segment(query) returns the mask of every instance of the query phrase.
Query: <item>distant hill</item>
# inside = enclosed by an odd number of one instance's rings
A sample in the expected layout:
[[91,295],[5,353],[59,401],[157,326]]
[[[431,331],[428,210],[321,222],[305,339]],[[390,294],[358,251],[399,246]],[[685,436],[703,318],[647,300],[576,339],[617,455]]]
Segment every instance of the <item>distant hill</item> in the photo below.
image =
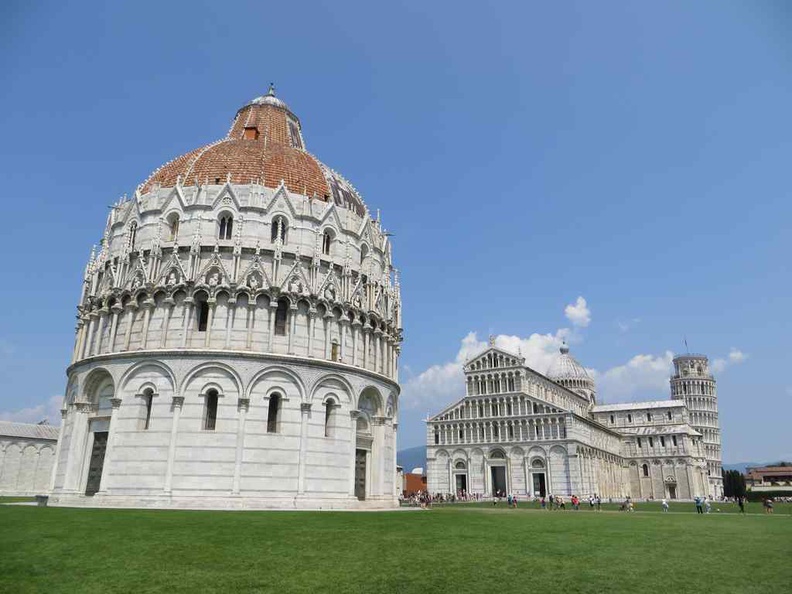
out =
[[747,467],[768,466],[774,466],[783,463],[779,461],[772,461],[770,462],[743,462],[727,464],[725,463],[722,465],[724,470],[737,470],[741,472],[741,473],[745,473]]
[[397,465],[402,466],[406,474],[414,468],[419,467],[426,468],[426,446],[418,446],[411,448],[405,449],[397,452]]

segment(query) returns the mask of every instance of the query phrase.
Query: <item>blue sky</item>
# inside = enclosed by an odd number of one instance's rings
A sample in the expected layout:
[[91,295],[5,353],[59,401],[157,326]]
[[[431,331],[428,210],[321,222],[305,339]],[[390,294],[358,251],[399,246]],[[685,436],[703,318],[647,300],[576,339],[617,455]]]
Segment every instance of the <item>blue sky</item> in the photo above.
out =
[[0,155],[5,226],[0,238],[7,289],[0,293],[0,416],[29,421],[53,413],[64,387],[82,271],[91,245],[99,240],[109,205],[172,157],[224,135],[237,108],[275,81],[279,94],[302,119],[308,149],[352,180],[394,235],[396,263],[402,271],[405,329],[402,371],[401,447],[424,443],[423,418],[462,395],[459,362],[495,334],[502,345],[519,347],[540,372],[566,335],[577,358],[596,373],[601,401],[668,398],[669,353],[683,352],[685,335],[692,350],[716,358],[725,461],[792,459],[788,427],[792,413],[789,369],[792,121],[792,8],[787,2],[505,2],[490,6],[452,2],[329,3],[191,2],[79,3],[10,1],[1,4],[0,62],[5,82],[0,98]]

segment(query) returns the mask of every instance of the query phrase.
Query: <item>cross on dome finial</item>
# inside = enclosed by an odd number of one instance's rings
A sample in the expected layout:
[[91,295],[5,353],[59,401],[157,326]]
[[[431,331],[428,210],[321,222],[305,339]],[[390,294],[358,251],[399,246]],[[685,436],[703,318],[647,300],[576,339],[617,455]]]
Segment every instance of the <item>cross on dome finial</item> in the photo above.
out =
[[275,86],[273,82],[270,82],[268,91],[268,95],[271,96],[275,96]]

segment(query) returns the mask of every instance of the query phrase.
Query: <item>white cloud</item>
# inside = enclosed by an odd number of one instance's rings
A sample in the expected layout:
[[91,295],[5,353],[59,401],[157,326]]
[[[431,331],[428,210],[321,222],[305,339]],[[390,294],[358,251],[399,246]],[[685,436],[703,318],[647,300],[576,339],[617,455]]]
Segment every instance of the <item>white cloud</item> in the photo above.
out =
[[669,385],[669,379],[672,369],[672,362],[674,355],[670,350],[661,355],[650,355],[642,354],[634,356],[625,364],[613,367],[601,373],[594,370],[593,373],[597,386],[599,401],[608,403],[628,401],[639,396],[648,396],[653,399],[668,399]]
[[49,398],[47,401],[32,407],[25,408],[14,411],[0,411],[0,420],[24,423],[37,423],[46,418],[51,425],[60,425],[61,417],[60,410],[64,396],[56,395]]
[[641,322],[641,318],[632,318],[625,320],[618,320],[615,322],[621,333],[626,333],[636,325]]
[[749,356],[736,348],[732,347],[727,357],[714,359],[712,365],[713,372],[718,373],[723,372],[726,368],[743,363]]
[[[467,360],[485,350],[489,344],[485,341],[480,340],[475,332],[470,332],[461,342],[459,351],[453,361],[431,366],[419,374],[408,378],[403,384],[401,404],[404,408],[419,408],[424,406],[434,414],[441,407],[463,397],[465,388],[462,367]],[[571,335],[568,328],[561,328],[554,334],[541,334],[535,333],[526,338],[510,335],[499,335],[494,338],[497,347],[516,354],[521,353],[529,367],[544,373],[558,354],[558,350],[563,340]]]
[[591,321],[591,312],[584,297],[578,296],[574,304],[568,304],[565,308],[564,312],[566,317],[574,326],[581,327],[587,327]]

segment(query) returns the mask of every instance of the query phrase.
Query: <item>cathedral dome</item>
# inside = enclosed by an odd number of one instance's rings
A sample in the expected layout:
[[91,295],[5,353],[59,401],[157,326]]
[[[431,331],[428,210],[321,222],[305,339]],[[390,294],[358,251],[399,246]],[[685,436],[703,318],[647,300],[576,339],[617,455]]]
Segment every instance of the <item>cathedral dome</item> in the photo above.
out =
[[255,98],[238,111],[226,137],[195,149],[173,159],[156,170],[141,186],[142,193],[158,188],[180,185],[222,184],[228,182],[236,184],[258,183],[270,188],[277,188],[282,180],[290,191],[328,202],[332,200],[339,206],[347,208],[363,216],[366,210],[361,197],[352,185],[336,172],[305,150],[300,121],[282,100],[275,96],[272,85],[267,94]]
[[569,346],[564,342],[560,348],[560,354],[547,370],[546,376],[559,384],[584,396],[593,402],[595,399],[595,384],[593,379],[583,366],[569,353]]
[[546,376],[554,380],[565,379],[574,379],[591,380],[591,377],[585,369],[574,357],[569,354],[569,346],[564,342],[560,348],[560,355],[551,365],[547,371]]

